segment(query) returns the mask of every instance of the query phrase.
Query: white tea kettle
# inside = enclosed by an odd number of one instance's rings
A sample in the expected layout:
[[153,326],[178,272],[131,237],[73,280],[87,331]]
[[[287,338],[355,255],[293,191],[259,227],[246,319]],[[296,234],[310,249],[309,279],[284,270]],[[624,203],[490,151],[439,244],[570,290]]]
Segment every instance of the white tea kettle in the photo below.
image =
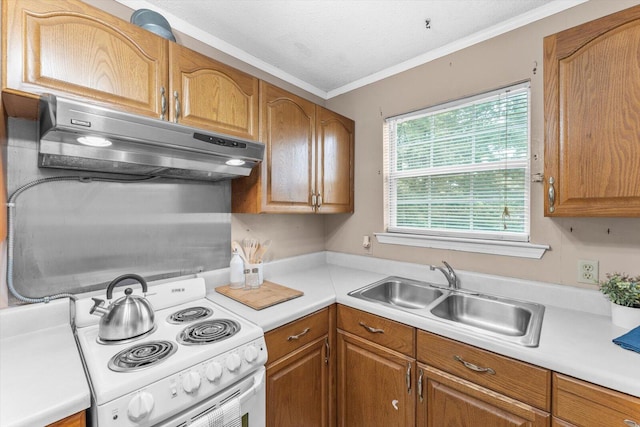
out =
[[126,287],[124,296],[111,303],[105,308],[103,299],[93,298],[95,305],[90,309],[90,313],[101,317],[98,334],[99,339],[106,342],[118,342],[143,336],[155,329],[154,311],[149,301],[145,298],[147,290],[147,283],[141,276],[134,274],[125,274],[114,279],[107,287],[107,300],[111,301],[113,294],[113,289],[122,282],[128,279],[133,279],[141,284],[144,296],[133,295],[133,290]]

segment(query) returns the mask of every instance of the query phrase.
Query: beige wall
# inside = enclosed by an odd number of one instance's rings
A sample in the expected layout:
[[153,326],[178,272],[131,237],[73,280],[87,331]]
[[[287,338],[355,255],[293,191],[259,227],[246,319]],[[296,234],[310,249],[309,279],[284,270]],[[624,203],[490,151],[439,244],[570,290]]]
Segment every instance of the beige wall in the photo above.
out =
[[[350,217],[326,217],[326,249],[363,255],[362,236],[384,231],[383,214],[382,127],[384,118],[524,80],[531,79],[531,107],[532,173],[543,172],[543,37],[573,26],[640,3],[636,0],[591,0],[585,4],[384,80],[329,100],[326,106],[356,120],[356,165],[355,214]],[[543,213],[543,184],[531,183],[531,239],[532,243],[549,244],[552,248],[539,260],[380,244],[374,241],[372,252],[374,257],[423,263],[437,263],[444,259],[459,269],[577,286],[576,273],[578,259],[600,260],[601,277],[608,271],[624,271],[640,275],[640,219],[612,219],[544,218]],[[535,75],[532,70],[536,61],[538,66]]]

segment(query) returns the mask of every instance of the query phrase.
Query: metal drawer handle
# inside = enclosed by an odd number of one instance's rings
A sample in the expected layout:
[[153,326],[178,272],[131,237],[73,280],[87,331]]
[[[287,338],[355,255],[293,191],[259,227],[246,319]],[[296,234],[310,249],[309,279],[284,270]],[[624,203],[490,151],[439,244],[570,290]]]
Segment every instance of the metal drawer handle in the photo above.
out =
[[485,373],[485,372],[492,375],[495,375],[495,371],[491,368],[485,367],[480,367],[464,360],[459,356],[455,354],[454,359],[460,362],[467,368],[476,372]]
[[323,195],[319,194],[317,196],[317,208],[319,208],[321,207],[323,202],[322,196]]
[[308,333],[310,330],[310,328],[306,328],[300,333],[296,335],[289,336],[287,339],[287,341],[297,340],[301,337]]
[[639,424],[632,420],[626,419],[625,418],[624,422],[627,426],[632,427],[640,427],[640,424]]
[[406,382],[408,394],[411,394],[411,362],[407,362]]
[[417,385],[418,389],[419,398],[420,402],[423,402],[424,399],[423,394],[423,377],[424,373],[422,369],[420,369],[419,372],[419,376]]
[[364,323],[365,322],[360,321],[359,324],[361,326],[367,330],[368,332],[375,333],[384,333],[384,330],[382,329],[377,329],[369,326]]

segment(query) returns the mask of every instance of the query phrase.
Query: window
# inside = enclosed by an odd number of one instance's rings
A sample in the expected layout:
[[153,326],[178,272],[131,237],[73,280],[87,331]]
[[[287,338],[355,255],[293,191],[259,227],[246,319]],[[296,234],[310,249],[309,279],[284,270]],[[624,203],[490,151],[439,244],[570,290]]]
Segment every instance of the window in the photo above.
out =
[[488,240],[528,242],[529,238],[529,82],[386,119],[384,128],[385,148],[385,218],[387,232]]

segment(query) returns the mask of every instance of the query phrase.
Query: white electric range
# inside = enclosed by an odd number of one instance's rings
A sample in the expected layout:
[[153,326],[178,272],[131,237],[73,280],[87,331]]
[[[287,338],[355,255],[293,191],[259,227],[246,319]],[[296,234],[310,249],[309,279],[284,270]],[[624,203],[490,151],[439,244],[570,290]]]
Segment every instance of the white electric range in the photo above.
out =
[[[88,312],[94,304],[90,297],[80,298],[75,303],[75,333],[92,391],[92,404],[89,420],[91,426],[193,426],[218,426],[236,425],[262,427],[265,423],[264,365],[267,359],[267,352],[262,329],[207,299],[204,279],[193,278],[154,285],[150,284],[146,297],[154,308],[156,329],[141,338],[105,345],[98,339],[99,317]],[[114,292],[113,301],[123,295],[123,287]],[[137,284],[132,286],[135,293],[143,294]]]

